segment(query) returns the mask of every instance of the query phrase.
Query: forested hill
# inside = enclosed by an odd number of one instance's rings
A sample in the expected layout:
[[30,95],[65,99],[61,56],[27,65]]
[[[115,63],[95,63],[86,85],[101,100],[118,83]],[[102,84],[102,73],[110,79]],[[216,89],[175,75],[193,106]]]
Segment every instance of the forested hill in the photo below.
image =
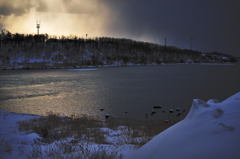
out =
[[236,62],[237,60],[235,57],[225,54],[215,52],[211,53],[205,53],[197,51],[182,49],[170,46],[161,46],[161,45],[144,42],[135,41],[127,39],[120,39],[104,37],[89,39],[91,38],[85,39],[73,36],[64,37],[49,36],[46,34],[37,35],[13,34],[3,30],[0,35],[0,63],[1,69],[28,68],[34,68],[38,69],[49,68],[70,68],[68,67],[77,68],[83,66],[115,65],[149,64],[176,63],[217,63]]

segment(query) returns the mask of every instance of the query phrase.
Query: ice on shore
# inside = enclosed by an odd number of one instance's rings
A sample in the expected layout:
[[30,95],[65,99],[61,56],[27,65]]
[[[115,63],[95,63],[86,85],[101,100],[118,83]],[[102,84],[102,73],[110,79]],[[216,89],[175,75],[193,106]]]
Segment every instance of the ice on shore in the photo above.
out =
[[177,159],[175,158],[182,159],[240,159],[240,150],[239,152],[240,144],[240,92],[232,96],[222,102],[218,102],[214,100],[210,100],[206,102],[198,99],[194,99],[191,109],[185,119],[164,131],[156,136],[146,144],[136,151],[126,154],[125,155],[124,159]]

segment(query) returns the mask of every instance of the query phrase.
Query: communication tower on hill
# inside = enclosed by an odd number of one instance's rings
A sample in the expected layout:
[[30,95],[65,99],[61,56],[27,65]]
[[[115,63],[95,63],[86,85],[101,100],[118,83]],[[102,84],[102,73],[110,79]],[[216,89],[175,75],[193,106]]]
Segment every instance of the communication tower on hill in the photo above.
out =
[[37,34],[39,35],[40,26],[40,22],[38,21],[36,22]]

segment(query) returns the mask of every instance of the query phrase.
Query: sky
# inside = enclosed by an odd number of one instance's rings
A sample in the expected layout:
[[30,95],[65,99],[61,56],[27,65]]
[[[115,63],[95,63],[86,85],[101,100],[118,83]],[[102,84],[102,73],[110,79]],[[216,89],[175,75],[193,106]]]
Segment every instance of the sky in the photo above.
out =
[[60,35],[76,35],[84,37],[87,33],[89,37],[102,36],[109,36],[139,40],[152,42],[160,44],[164,44],[164,39],[167,38],[167,44],[183,48],[191,48],[201,51],[216,51],[228,53],[236,56],[240,56],[240,48],[239,44],[240,30],[240,1],[236,0],[0,0],[0,27],[8,30],[14,33],[36,33],[36,21],[40,21],[41,26],[40,33],[44,33]]

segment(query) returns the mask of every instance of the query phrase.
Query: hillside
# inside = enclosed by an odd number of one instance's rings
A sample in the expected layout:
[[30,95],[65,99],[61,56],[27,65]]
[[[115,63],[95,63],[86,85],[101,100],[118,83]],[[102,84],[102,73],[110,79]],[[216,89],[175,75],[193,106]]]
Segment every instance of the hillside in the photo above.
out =
[[46,34],[36,35],[26,34],[13,34],[7,31],[2,31],[0,35],[0,63],[1,69],[32,68],[38,69],[53,68],[76,68],[84,66],[95,66],[108,65],[117,66],[137,64],[151,64],[174,63],[218,63],[235,62],[238,60],[234,57],[226,54],[214,52],[210,53],[205,53],[197,51],[182,49],[171,46],[163,46],[146,42],[141,42],[128,39],[119,39],[106,37],[94,38],[95,39],[90,38],[86,39],[73,36],[64,37],[66,36],[59,37],[55,36],[50,36]]

